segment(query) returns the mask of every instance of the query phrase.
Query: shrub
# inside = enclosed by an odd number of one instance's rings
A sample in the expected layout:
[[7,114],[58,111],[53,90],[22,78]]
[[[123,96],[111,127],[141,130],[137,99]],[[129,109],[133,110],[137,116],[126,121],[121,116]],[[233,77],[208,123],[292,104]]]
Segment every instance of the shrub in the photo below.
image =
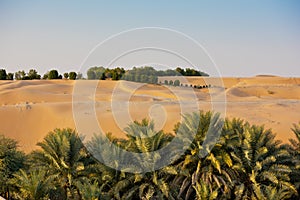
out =
[[72,80],[76,80],[77,74],[76,72],[70,72],[69,75],[69,79]]
[[[27,76],[30,81],[31,80],[36,79],[41,79],[41,77],[35,69],[30,69]],[[26,76],[22,78],[25,80],[27,79]]]
[[13,80],[14,78],[14,74],[12,73],[8,73],[7,76],[7,80]]
[[175,80],[174,82],[174,86],[180,86],[180,81],[179,80]]
[[6,70],[4,69],[0,69],[0,80],[6,80],[7,78]]
[[69,77],[69,72],[68,74],[67,72],[63,74],[65,79],[68,79]]
[[48,79],[59,79],[59,75],[57,70],[51,70],[48,75]]

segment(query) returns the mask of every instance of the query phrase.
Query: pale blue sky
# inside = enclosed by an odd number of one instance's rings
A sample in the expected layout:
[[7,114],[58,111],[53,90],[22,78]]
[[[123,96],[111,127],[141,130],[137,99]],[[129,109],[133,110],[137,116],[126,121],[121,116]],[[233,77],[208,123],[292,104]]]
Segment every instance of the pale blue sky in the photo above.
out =
[[[132,0],[128,1],[36,1],[30,0],[24,1],[0,0],[0,68],[5,68],[9,71],[16,71],[22,69],[36,68],[40,73],[44,73],[47,69],[56,68],[62,73],[71,70],[79,71],[79,66],[92,48],[110,36],[124,30],[140,27],[161,27],[170,28],[184,33],[195,39],[206,48],[218,66],[222,76],[251,76],[259,74],[274,74],[284,76],[300,76],[300,1],[294,0],[255,0],[235,1],[231,0],[223,1],[145,1]],[[98,65],[103,65],[100,59]],[[196,63],[200,68],[202,63]],[[127,66],[127,62],[122,65]]]

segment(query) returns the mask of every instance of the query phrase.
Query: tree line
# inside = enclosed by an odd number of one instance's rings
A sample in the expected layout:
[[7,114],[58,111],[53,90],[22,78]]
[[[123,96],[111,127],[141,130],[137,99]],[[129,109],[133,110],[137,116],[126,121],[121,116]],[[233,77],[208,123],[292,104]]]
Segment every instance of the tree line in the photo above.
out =
[[[85,200],[106,199],[174,199],[183,200],[196,199],[200,200],[229,199],[279,200],[286,199],[299,199],[300,185],[300,124],[294,124],[292,129],[296,137],[286,144],[276,140],[272,131],[261,126],[252,125],[240,119],[235,119],[222,121],[217,113],[201,112],[184,115],[182,122],[175,125],[173,134],[154,130],[154,123],[145,119],[140,122],[134,121],[125,130],[127,135],[126,139],[115,138],[110,134],[105,135],[113,144],[127,151],[138,153],[144,153],[143,156],[148,156],[147,152],[155,152],[155,156],[149,157],[155,163],[166,157],[157,150],[165,147],[176,137],[176,141],[171,147],[171,151],[176,158],[168,166],[145,173],[131,173],[110,168],[98,161],[88,149],[92,149],[102,157],[111,158],[112,152],[107,149],[103,148],[104,138],[102,134],[94,135],[92,139],[84,144],[77,133],[70,129],[56,129],[45,136],[44,140],[38,143],[39,149],[26,155],[18,149],[18,143],[12,139],[0,136],[0,195],[8,199],[81,199]],[[150,164],[146,162],[141,162],[141,156],[136,154],[129,160],[119,152],[114,152],[120,154],[121,160],[110,160],[111,167],[126,163],[128,168],[139,170]],[[191,145],[186,146],[184,154],[178,157],[177,153],[178,147],[187,142]]]
[[[124,80],[137,82],[157,84],[159,76],[209,76],[206,73],[189,68],[185,69],[178,67],[174,70],[170,69],[164,70],[155,70],[152,66],[138,67],[133,67],[133,69],[127,70],[123,68],[119,67],[113,68],[105,68],[101,66],[99,67],[95,66],[88,69],[87,72],[87,79],[92,80],[104,80],[108,79],[115,80]],[[0,80],[23,80],[46,79],[69,79],[74,80],[79,79],[83,79],[82,74],[74,72],[67,72],[60,75],[57,70],[54,69],[49,71],[43,75],[38,74],[37,70],[31,68],[27,73],[23,70],[18,71],[14,73],[7,73],[5,69],[0,69]]]
[[14,73],[7,73],[5,69],[0,69],[0,80],[31,80],[38,79],[36,80],[43,79],[65,79],[76,80],[80,74],[75,73],[77,72],[70,71],[72,72],[67,72],[62,75],[56,70],[54,69],[49,71],[42,76],[34,69],[30,69],[27,73],[23,70],[18,71]]
[[161,76],[209,76],[206,73],[189,68],[183,69],[179,67],[178,67],[174,70],[170,69],[164,70],[156,70],[152,67],[150,66],[138,67],[133,67],[132,69],[128,70],[119,67],[111,69],[109,68],[100,67],[94,66],[96,67],[89,68],[87,72],[87,78],[91,80],[104,80],[108,78],[114,80],[124,80],[136,82],[149,83],[156,84],[158,81],[158,77]]

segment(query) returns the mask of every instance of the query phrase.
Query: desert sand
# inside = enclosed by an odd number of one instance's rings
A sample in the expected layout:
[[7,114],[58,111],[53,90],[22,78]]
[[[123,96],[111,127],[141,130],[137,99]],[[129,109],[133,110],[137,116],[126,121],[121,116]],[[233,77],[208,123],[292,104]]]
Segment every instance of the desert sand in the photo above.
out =
[[[273,130],[279,140],[286,142],[294,136],[291,130],[292,124],[300,122],[300,78],[288,78],[272,76],[258,76],[246,78],[222,78],[223,85],[214,85],[216,78],[184,77],[181,81],[184,86],[188,83],[188,87],[180,87],[142,84],[123,81],[95,81],[85,80],[81,81],[61,80],[4,81],[0,81],[0,118],[1,122],[0,133],[19,141],[20,146],[26,153],[37,148],[36,143],[42,140],[46,134],[56,128],[77,128],[78,123],[91,127],[89,119],[95,114],[99,125],[103,132],[111,132],[118,137],[125,137],[124,128],[134,120],[140,120],[146,117],[154,120],[157,129],[162,129],[166,132],[173,132],[174,124],[180,121],[182,114],[199,109],[206,110],[211,110],[213,104],[225,108],[224,117],[233,118],[241,118],[253,124],[262,125]],[[79,85],[83,85],[89,89],[77,93],[75,99],[73,95],[73,89]],[[212,88],[198,89],[192,89],[191,85],[206,85],[211,84]],[[158,81],[171,80],[179,79],[178,77],[161,77]],[[81,114],[79,118],[74,118],[72,106]],[[225,101],[214,102],[214,97],[225,96]],[[92,103],[92,109],[88,110],[85,106],[85,101]],[[77,102],[77,98],[83,100]]]

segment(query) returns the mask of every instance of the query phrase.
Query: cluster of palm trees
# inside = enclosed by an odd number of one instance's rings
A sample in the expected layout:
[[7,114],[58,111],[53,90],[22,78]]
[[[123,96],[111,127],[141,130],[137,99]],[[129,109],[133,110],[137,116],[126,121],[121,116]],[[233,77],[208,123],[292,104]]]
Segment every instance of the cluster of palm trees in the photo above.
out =
[[[7,171],[5,180],[0,176],[0,195],[10,199],[82,199],[86,200],[101,199],[197,199],[201,200],[220,199],[299,199],[300,185],[300,123],[292,128],[296,136],[296,140],[291,140],[289,144],[284,144],[276,140],[273,133],[262,126],[256,126],[239,119],[235,119],[222,121],[217,114],[210,112],[199,112],[185,115],[183,122],[176,125],[174,129],[174,134],[168,134],[161,131],[155,131],[153,122],[146,120],[139,122],[135,121],[126,128],[127,139],[114,138],[110,133],[106,135],[112,145],[116,146],[114,154],[119,154],[119,160],[114,159],[108,160],[110,167],[100,162],[102,156],[108,158],[113,153],[103,146],[104,138],[103,134],[96,135],[84,145],[83,138],[72,129],[56,129],[48,134],[42,142],[38,143],[39,149],[27,155],[23,154],[16,149],[16,144],[13,140],[2,137],[0,145],[0,173],[5,174],[3,166],[14,164],[20,167]],[[158,150],[171,145],[171,149],[167,152],[172,152],[175,159],[168,165],[158,169],[153,166],[153,170],[143,171],[146,166],[159,162],[166,158],[164,154]],[[136,153],[136,157],[122,157],[123,150]],[[183,154],[178,154],[179,145],[184,146]],[[132,170],[118,170],[121,164]],[[148,155],[151,162],[144,162]],[[149,152],[158,152],[153,155]]]

